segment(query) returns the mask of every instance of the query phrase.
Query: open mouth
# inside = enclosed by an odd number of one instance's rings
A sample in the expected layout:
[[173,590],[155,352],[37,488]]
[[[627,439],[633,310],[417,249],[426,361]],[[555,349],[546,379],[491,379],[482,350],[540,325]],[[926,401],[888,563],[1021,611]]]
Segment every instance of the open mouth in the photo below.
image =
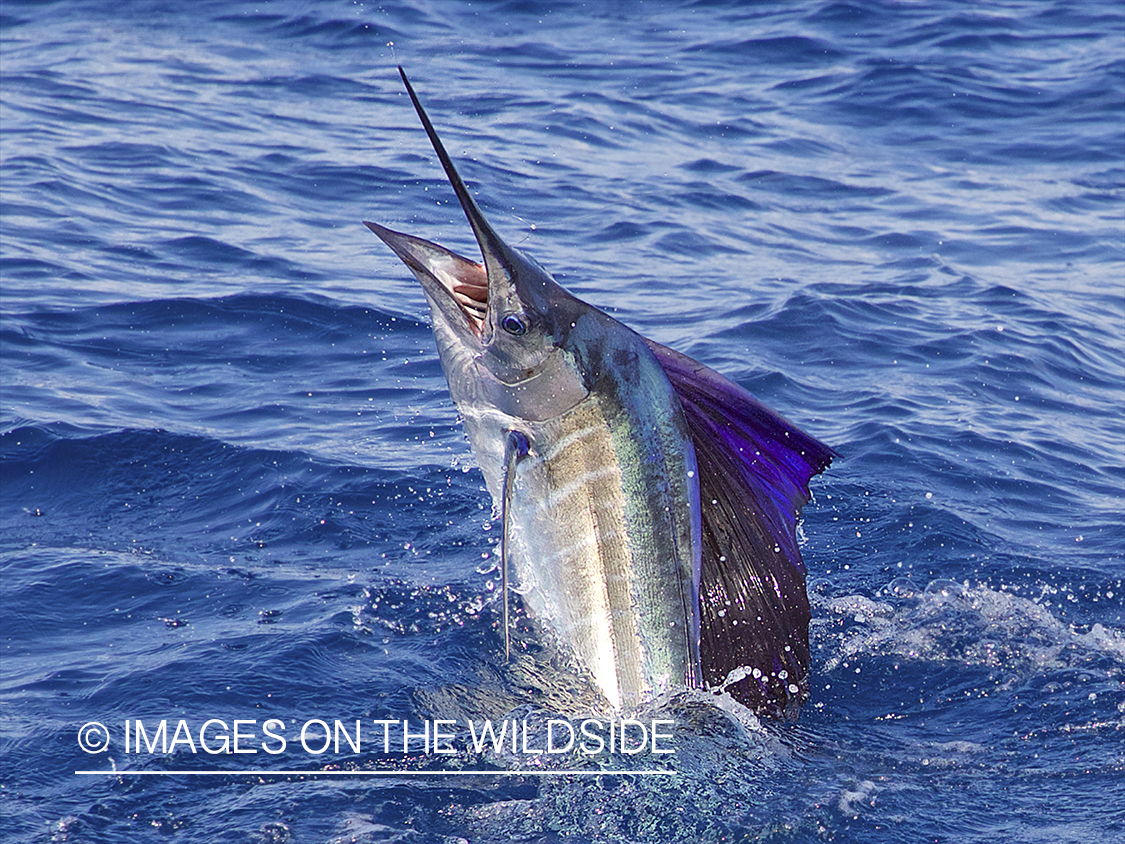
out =
[[457,276],[442,274],[440,281],[460,308],[473,332],[480,338],[482,332],[483,324],[487,314],[488,298],[488,282],[484,266],[467,262],[458,268],[461,274]]
[[412,271],[423,285],[436,295],[435,287],[439,286],[458,307],[470,331],[479,339],[482,335],[484,323],[487,317],[489,290],[487,271],[484,265],[465,258],[435,243],[388,229],[378,224],[365,221],[365,225],[389,246]]

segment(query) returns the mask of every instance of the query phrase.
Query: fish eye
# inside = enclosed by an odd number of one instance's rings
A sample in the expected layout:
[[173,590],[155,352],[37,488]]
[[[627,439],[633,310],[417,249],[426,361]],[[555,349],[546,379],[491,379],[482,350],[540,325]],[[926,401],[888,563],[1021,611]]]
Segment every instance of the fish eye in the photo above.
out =
[[527,327],[524,321],[518,316],[514,314],[509,314],[502,318],[501,324],[502,328],[509,333],[516,336],[522,335],[527,332]]

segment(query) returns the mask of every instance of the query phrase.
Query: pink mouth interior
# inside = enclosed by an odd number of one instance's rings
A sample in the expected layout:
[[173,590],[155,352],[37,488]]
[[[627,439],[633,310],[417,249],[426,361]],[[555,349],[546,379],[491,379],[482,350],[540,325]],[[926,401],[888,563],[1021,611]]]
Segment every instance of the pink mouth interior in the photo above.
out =
[[469,264],[459,267],[462,273],[449,289],[451,294],[465,315],[470,327],[478,337],[481,336],[483,323],[486,317],[488,301],[488,286],[487,277],[484,267],[478,264]]

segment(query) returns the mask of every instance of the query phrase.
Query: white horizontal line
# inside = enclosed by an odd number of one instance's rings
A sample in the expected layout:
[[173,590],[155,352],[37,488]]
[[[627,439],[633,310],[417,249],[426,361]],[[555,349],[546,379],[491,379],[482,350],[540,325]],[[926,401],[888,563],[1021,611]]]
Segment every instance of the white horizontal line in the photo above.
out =
[[464,776],[560,776],[675,775],[677,771],[660,769],[646,770],[516,770],[384,770],[370,771],[348,770],[243,770],[232,771],[212,770],[76,770],[75,775],[136,776],[295,776],[346,776],[369,777]]

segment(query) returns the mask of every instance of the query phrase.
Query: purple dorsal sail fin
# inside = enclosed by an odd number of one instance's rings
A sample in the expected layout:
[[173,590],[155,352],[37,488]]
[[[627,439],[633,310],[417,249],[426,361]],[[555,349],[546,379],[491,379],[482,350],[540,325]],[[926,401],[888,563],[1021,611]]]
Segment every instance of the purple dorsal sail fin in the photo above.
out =
[[712,688],[725,686],[732,696],[754,710],[780,717],[794,717],[807,694],[809,605],[805,585],[805,569],[796,540],[796,524],[800,509],[809,499],[808,480],[826,468],[835,454],[830,448],[800,430],[720,374],[686,356],[654,342],[648,341],[681,401],[698,461],[703,545],[700,593],[701,648],[703,679]]

